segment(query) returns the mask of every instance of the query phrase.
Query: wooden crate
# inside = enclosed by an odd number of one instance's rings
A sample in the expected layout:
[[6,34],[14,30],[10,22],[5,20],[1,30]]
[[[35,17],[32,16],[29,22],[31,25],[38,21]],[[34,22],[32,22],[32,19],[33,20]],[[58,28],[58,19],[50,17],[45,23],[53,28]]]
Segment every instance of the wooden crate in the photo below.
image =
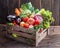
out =
[[12,38],[17,41],[22,42],[27,44],[32,45],[38,46],[39,42],[41,42],[42,38],[43,40],[45,36],[46,38],[47,32],[46,30],[48,29],[44,29],[41,33],[39,28],[38,31],[34,30],[21,27],[17,26],[14,26],[10,27],[12,26],[8,27],[9,29],[8,30],[8,34],[10,34],[10,35],[14,33],[18,35],[18,37],[14,38],[11,36],[8,37]]
[[[25,43],[31,45],[38,46],[38,45],[44,38],[47,34],[47,30],[46,32],[47,29],[44,29],[41,33],[39,28],[38,31],[30,29],[22,28],[24,27],[14,26],[6,26],[8,25],[4,26],[7,27],[7,30],[4,31],[6,31],[6,35],[7,37],[17,41],[20,42]],[[15,37],[15,38],[10,35],[14,34],[12,33],[17,34],[18,37]]]

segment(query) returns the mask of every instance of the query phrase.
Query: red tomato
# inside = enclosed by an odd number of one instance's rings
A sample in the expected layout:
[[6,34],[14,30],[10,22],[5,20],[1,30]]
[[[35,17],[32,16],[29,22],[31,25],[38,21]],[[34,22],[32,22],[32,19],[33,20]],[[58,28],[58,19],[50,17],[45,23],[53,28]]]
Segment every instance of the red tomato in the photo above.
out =
[[39,20],[35,20],[35,25],[39,25],[40,23],[40,21]]
[[29,24],[27,23],[25,23],[24,26],[25,28],[29,28]]
[[33,25],[34,25],[35,21],[33,18],[29,18],[27,21],[28,24]]
[[28,18],[29,17],[24,18],[23,16],[22,21],[27,22]]

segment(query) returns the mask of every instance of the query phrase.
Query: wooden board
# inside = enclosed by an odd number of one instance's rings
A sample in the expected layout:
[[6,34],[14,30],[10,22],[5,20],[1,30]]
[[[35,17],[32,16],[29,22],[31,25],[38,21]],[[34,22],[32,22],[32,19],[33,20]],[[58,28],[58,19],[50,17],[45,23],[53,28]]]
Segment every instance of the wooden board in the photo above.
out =
[[60,34],[59,31],[60,33],[60,26],[51,26],[48,30],[48,35],[51,35]]
[[44,29],[41,33],[37,32],[36,33],[36,46],[38,46],[38,45],[47,35],[47,31],[46,30],[48,29]]

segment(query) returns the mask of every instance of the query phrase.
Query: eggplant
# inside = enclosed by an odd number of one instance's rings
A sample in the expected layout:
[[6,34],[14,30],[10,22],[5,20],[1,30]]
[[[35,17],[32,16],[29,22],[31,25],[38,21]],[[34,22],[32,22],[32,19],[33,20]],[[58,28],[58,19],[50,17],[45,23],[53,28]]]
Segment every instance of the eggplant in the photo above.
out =
[[19,25],[21,21],[21,18],[18,16],[16,16],[16,23]]
[[7,16],[7,19],[12,22],[14,19],[15,21],[16,16],[14,15],[11,15]]

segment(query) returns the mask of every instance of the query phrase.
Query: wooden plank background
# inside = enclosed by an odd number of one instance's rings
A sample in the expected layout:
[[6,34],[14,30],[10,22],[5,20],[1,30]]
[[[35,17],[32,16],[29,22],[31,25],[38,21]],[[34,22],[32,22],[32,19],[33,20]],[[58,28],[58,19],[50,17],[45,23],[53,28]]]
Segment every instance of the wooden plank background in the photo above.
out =
[[10,14],[13,14],[14,7],[15,9],[16,7],[19,8],[21,4],[28,2],[31,2],[35,8],[39,8],[39,9],[43,8],[48,9],[53,12],[53,16],[55,20],[55,22],[51,24],[54,25],[60,25],[60,13],[59,15],[60,11],[60,5],[59,7],[60,2],[59,4],[60,0],[0,0],[0,23],[6,23],[6,16]]

